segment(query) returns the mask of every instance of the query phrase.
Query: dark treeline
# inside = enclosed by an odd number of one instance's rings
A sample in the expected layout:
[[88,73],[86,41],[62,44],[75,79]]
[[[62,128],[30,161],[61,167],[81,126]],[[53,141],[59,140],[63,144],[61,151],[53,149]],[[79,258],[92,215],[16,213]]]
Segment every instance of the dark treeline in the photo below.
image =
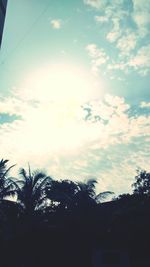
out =
[[20,169],[18,178],[10,177],[9,172],[13,166],[8,167],[8,160],[0,160],[0,263],[2,267],[8,266],[23,267],[59,266],[84,267],[93,266],[93,258],[94,252],[97,248],[113,250],[116,249],[127,251],[130,261],[130,266],[137,267],[141,267],[150,266],[149,251],[150,229],[150,173],[143,170],[138,171],[132,186],[133,194],[123,194],[109,202],[102,202],[106,197],[113,194],[109,191],[96,194],[96,179],[90,179],[83,181],[74,182],[70,180],[55,180],[42,171],[32,171],[29,166],[27,171],[24,169]]

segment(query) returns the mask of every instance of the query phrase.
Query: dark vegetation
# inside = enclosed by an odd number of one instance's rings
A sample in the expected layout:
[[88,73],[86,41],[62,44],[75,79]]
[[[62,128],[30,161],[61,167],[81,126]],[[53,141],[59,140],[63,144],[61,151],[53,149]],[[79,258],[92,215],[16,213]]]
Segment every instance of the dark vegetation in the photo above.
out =
[[[107,196],[112,194],[112,192],[104,192],[97,195],[95,190],[96,180],[90,179],[84,182],[74,182],[70,180],[55,180],[41,171],[31,171],[29,166],[28,171],[21,169],[18,178],[9,177],[9,172],[12,167],[8,167],[8,160],[0,160],[0,266],[5,267],[9,266],[16,267],[42,267],[49,266],[88,267],[92,266],[92,256],[93,252],[96,248],[111,249],[121,249],[127,251],[130,258],[131,266],[150,266],[149,246],[150,234],[150,173],[143,170],[139,170],[136,175],[132,194],[123,194],[109,202],[102,203],[102,200]],[[140,261],[142,264],[138,265]]]

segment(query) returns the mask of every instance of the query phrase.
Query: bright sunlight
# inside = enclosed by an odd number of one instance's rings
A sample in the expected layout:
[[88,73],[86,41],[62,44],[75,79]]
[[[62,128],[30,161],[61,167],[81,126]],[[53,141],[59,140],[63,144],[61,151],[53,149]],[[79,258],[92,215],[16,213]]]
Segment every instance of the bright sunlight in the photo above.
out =
[[93,95],[95,97],[96,93],[97,83],[91,75],[84,69],[80,67],[69,64],[53,64],[44,66],[37,70],[32,72],[27,76],[23,82],[22,86],[23,90],[21,90],[22,97],[29,100],[32,99],[42,102],[49,101],[64,102],[68,102],[71,104],[76,103],[80,104],[91,99]]
[[28,147],[32,146],[32,150],[36,152],[48,152],[47,150],[59,151],[60,154],[62,150],[75,150],[82,145],[93,136],[90,126],[89,125],[87,130],[87,125],[83,119],[81,105],[91,100],[95,97],[98,86],[97,82],[88,71],[77,66],[64,64],[54,64],[50,65],[44,66],[28,75],[24,80],[20,88],[16,93],[24,102],[28,103],[28,108],[23,110],[23,115],[24,121],[21,127],[22,134],[19,133],[17,140],[19,140],[19,136],[25,136]]

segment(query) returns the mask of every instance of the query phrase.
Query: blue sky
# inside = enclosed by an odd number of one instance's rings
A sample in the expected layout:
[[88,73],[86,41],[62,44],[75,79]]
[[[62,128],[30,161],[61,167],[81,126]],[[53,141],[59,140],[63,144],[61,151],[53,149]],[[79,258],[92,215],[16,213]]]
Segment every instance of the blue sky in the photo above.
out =
[[149,169],[150,96],[149,90],[150,76],[150,1],[134,0],[75,0],[54,1],[46,0],[41,1],[33,0],[13,1],[9,0],[3,38],[2,48],[0,52],[0,133],[1,157],[8,158],[14,163],[18,163],[15,171],[21,166],[26,166],[29,161],[33,168],[46,168],[53,177],[60,178],[82,179],[95,176],[98,180],[98,191],[112,190],[117,194],[130,191],[134,176],[137,168]]

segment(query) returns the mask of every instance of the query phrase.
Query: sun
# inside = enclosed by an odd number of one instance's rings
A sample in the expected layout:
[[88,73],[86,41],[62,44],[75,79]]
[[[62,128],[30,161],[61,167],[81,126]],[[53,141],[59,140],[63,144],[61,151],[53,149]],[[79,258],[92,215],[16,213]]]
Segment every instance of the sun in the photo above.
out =
[[91,130],[83,118],[83,113],[82,106],[85,102],[90,101],[95,98],[99,88],[95,86],[95,80],[88,71],[80,66],[65,63],[61,64],[51,64],[45,65],[31,72],[27,75],[22,83],[21,88],[17,93],[18,97],[28,106],[24,109],[22,127],[20,136],[25,137],[27,146],[22,141],[23,147],[31,147],[35,153],[49,153],[49,150],[61,153],[61,151],[75,151],[84,144],[86,140],[91,138]]
[[80,66],[69,64],[62,63],[60,64],[51,64],[43,66],[27,75],[24,80],[21,87],[22,89],[21,93],[24,98],[37,100],[41,102],[44,101],[48,101],[78,103],[82,103],[87,101],[94,97],[98,92],[98,88],[96,88],[96,82],[86,69]]

